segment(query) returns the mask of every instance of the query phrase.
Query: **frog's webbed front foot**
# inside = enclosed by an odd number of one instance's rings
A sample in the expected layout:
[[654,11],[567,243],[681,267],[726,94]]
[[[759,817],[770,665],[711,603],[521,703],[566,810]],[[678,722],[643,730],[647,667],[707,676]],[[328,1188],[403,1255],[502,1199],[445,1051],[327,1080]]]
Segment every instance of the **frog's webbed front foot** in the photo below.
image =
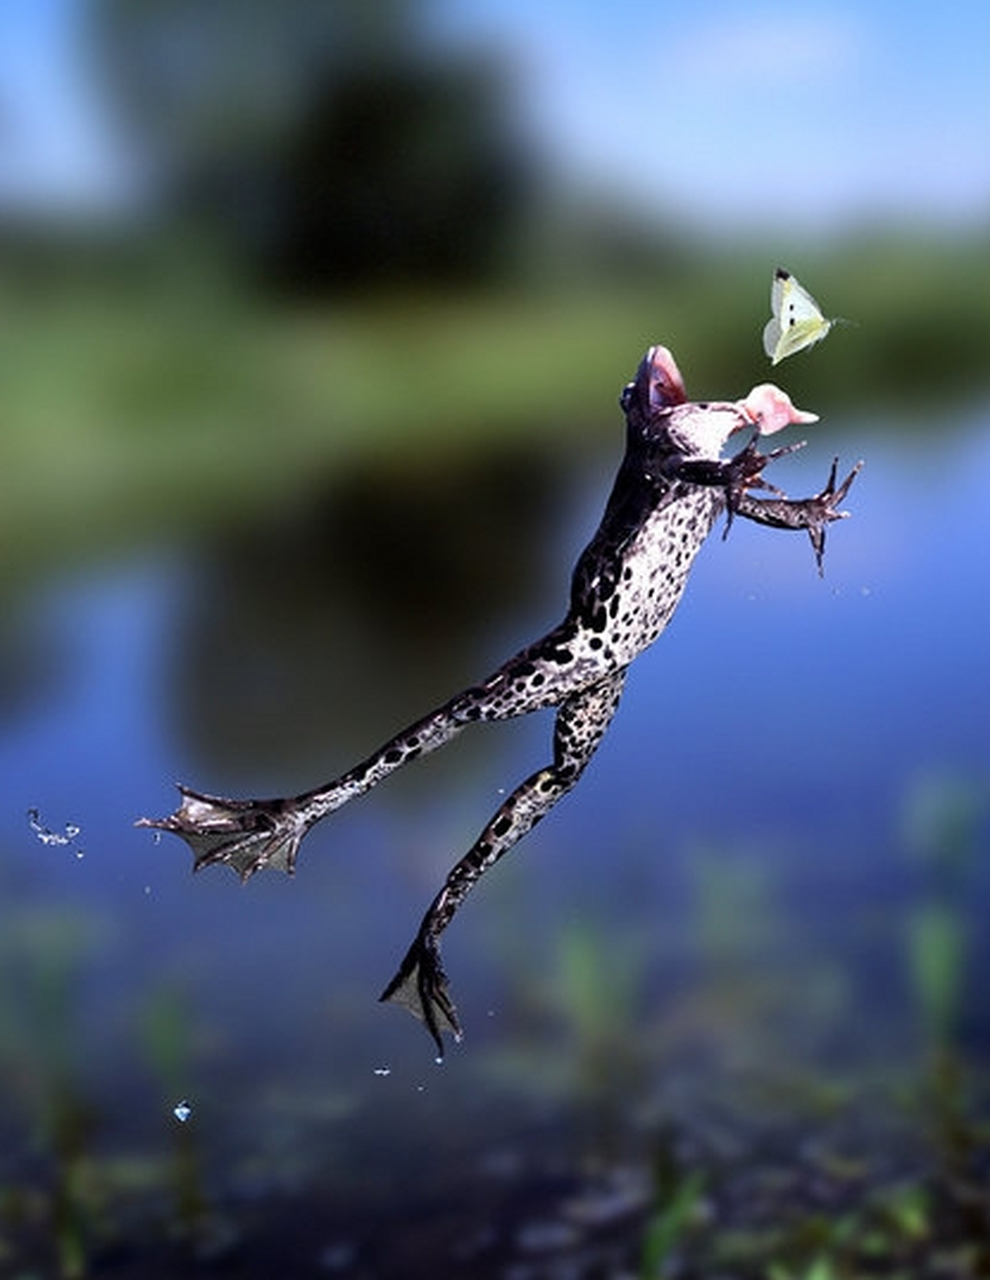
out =
[[737,513],[749,519],[777,528],[806,529],[814,551],[819,574],[823,576],[823,563],[826,529],[831,522],[847,518],[849,513],[841,510],[840,506],[863,465],[862,461],[857,462],[840,485],[836,486],[838,459],[834,457],[826,485],[818,494],[806,499],[790,499],[783,497],[772,499],[753,498],[744,492],[738,503]]
[[823,563],[826,529],[830,522],[848,518],[849,512],[838,509],[863,465],[862,461],[857,462],[841,484],[836,488],[838,457],[834,457],[826,486],[816,495],[806,501],[808,520],[807,530],[814,550],[819,574],[823,576]]
[[171,832],[183,838],[194,853],[194,872],[215,864],[229,865],[244,881],[261,869],[270,868],[293,874],[299,845],[311,823],[305,814],[289,800],[238,800],[206,795],[180,785],[181,802],[176,812],[163,819],[139,819],[137,826]]
[[765,454],[756,447],[759,434],[752,437],[742,449],[725,463],[724,491],[727,517],[723,540],[727,537],[734,517],[740,510],[743,500],[751,489],[763,489],[782,497],[784,492],[768,481],[761,473],[770,462],[806,447],[806,441],[800,441],[774,449]]
[[462,1030],[449,991],[449,983],[441,961],[438,938],[424,927],[417,935],[403,960],[397,973],[380,997],[380,1001],[392,1001],[406,1008],[422,1021],[436,1044],[439,1058],[443,1058],[444,1050],[441,1033],[448,1030],[458,1042],[462,1037]]

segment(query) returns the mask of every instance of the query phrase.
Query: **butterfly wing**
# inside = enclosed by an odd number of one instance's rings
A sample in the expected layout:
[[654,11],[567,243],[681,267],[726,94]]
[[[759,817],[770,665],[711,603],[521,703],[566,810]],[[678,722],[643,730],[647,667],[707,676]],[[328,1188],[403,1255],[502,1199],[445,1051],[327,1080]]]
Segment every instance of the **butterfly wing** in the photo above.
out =
[[826,337],[832,326],[833,322],[822,317],[810,317],[794,321],[782,332],[771,362],[775,365],[785,358],[818,343]]
[[771,310],[773,315],[779,321],[782,311],[786,289],[793,278],[785,269],[778,267],[775,271],[771,289]]
[[778,318],[774,315],[767,323],[763,332],[763,344],[765,352],[775,365],[781,357],[777,353],[783,335]]
[[781,283],[781,314],[783,323],[788,324],[812,318],[825,319],[815,299],[791,274],[785,273],[785,278]]
[[775,270],[771,288],[771,306],[772,316],[763,330],[763,343],[765,352],[775,365],[781,357],[778,352],[782,336],[782,318],[786,291],[792,279],[789,272],[779,267]]
[[786,270],[777,267],[771,289],[771,306],[773,314],[763,333],[763,347],[774,365],[785,358],[822,340],[830,330],[833,322],[825,317],[813,296]]

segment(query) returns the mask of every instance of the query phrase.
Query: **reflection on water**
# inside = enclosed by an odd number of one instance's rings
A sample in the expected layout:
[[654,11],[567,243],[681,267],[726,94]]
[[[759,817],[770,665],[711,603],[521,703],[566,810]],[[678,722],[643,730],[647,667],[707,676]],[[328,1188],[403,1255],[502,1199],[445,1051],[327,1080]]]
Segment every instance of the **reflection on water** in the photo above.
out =
[[314,766],[321,781],[330,754],[346,767],[350,754],[366,749],[374,732],[387,733],[477,676],[478,652],[493,627],[528,608],[560,609],[567,580],[553,582],[547,568],[558,548],[566,472],[548,454],[509,447],[458,460],[409,460],[349,475],[306,509],[293,508],[231,533],[197,557],[194,577],[179,604],[172,716],[204,773],[268,770],[276,769],[301,791],[299,770]]
[[[985,1115],[990,999],[976,977],[988,963],[988,680],[977,609],[988,589],[982,489],[990,441],[977,429],[943,456],[918,461],[879,437],[859,444],[869,461],[818,581],[806,541],[741,527],[705,548],[673,627],[633,670],[621,714],[578,790],[484,885],[450,931],[449,958],[468,1038],[439,1069],[419,1028],[375,1001],[427,896],[497,803],[545,755],[549,720],[486,728],[448,748],[452,774],[429,761],[312,833],[295,880],[260,876],[242,891],[225,871],[191,878],[184,848],[131,829],[133,817],[170,808],[170,779],[246,791],[318,780],[548,626],[563,610],[568,562],[594,523],[609,480],[603,465],[578,501],[561,494],[546,461],[484,459],[464,473],[354,480],[311,514],[51,592],[33,617],[41,651],[64,658],[7,717],[0,747],[5,803],[0,841],[0,1247],[16,1259],[55,1257],[63,1274],[172,1275],[189,1251],[236,1274],[459,1275],[657,1274],[676,1253],[697,1260],[697,1274],[765,1275],[768,1257],[783,1275],[848,1274],[869,1247],[900,1263],[973,1238],[967,1199],[988,1159],[974,1116]],[[824,447],[774,476],[794,494],[813,490],[828,464]],[[67,833],[69,822],[85,832],[86,859],[38,832]],[[579,512],[569,533],[557,527],[567,505]]]

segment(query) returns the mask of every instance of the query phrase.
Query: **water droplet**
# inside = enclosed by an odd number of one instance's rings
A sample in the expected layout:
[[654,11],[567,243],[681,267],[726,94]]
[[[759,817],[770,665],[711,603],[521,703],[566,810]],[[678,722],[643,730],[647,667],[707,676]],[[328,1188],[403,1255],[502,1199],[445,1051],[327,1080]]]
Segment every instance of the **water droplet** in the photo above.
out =
[[151,894],[153,888],[149,885],[145,885],[143,891],[146,896]]
[[[80,825],[70,822],[65,824],[64,834],[53,830],[44,823],[41,817],[40,812],[35,806],[27,810],[27,817],[29,826],[39,842],[46,846],[70,846],[81,832]],[[77,859],[84,856],[83,851],[76,849]]]
[[153,843],[157,845],[161,843],[162,836],[162,832],[159,830],[153,830]]
[[192,1109],[188,1102],[183,1100],[174,1107],[173,1114],[178,1121],[185,1123],[190,1117],[192,1113]]
[[75,852],[75,856],[77,860],[82,860],[85,856],[85,852],[82,848],[77,848]]
[[435,1058],[435,1063],[438,1065],[442,1065],[445,1059],[439,1055]]
[[388,1077],[391,1073],[391,1068],[386,1066],[374,1068],[373,1074],[382,1077]]

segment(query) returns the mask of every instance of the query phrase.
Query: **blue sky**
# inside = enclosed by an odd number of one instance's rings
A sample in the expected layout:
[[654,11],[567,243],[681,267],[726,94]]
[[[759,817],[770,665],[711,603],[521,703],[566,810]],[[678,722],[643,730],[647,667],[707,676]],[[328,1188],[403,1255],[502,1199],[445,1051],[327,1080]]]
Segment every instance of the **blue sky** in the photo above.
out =
[[119,125],[107,94],[85,53],[85,0],[0,0],[0,204],[85,211],[113,206],[132,184],[134,165],[121,140]]
[[714,225],[831,228],[869,217],[948,221],[985,218],[990,211],[990,3],[946,4],[868,0],[863,3],[735,3],[724,0],[580,0],[570,4],[522,0],[440,0],[437,22],[450,38],[499,46],[512,53],[530,116],[557,162],[649,203],[657,201]]
[[[459,48],[479,48],[500,55],[511,70],[519,114],[549,166],[598,190],[610,190],[635,203],[672,210],[714,228],[793,230],[797,233],[844,228],[865,218],[954,224],[988,219],[990,198],[990,3],[940,4],[868,0],[863,3],[744,3],[716,0],[431,0],[428,11],[435,36]],[[127,156],[104,88],[86,64],[79,33],[86,0],[0,0],[0,200],[95,205],[126,188]]]

